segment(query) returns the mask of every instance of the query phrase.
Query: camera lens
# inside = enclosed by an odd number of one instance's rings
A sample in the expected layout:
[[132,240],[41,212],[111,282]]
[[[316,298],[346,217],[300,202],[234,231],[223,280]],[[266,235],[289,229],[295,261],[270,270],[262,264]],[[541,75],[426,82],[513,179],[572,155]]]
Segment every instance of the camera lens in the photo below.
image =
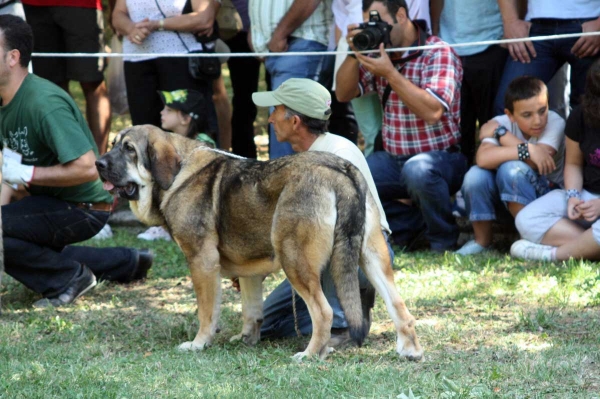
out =
[[375,27],[368,27],[363,30],[357,34],[353,37],[353,44],[356,49],[360,51],[372,49],[376,49],[383,40],[383,36],[379,29]]

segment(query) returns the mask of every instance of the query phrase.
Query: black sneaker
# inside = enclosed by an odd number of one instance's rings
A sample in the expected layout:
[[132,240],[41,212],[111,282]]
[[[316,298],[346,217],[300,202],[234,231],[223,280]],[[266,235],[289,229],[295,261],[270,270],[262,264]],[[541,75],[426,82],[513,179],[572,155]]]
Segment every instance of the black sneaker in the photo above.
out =
[[57,307],[72,303],[79,297],[94,287],[97,283],[96,278],[90,269],[86,266],[82,265],[80,273],[75,278],[70,286],[60,294],[54,297],[43,298],[37,301],[33,305],[34,308],[43,308],[51,306]]
[[142,280],[146,279],[148,271],[151,267],[153,263],[154,255],[153,251],[149,249],[142,249],[137,251],[138,258],[136,268],[132,276],[131,281],[135,281]]

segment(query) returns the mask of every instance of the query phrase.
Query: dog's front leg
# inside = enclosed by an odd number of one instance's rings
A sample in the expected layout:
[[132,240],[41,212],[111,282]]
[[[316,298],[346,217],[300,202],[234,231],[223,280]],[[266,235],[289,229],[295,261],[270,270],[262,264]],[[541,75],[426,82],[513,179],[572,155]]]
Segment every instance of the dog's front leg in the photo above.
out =
[[263,276],[255,276],[251,277],[240,277],[239,280],[242,299],[243,326],[241,334],[236,335],[231,338],[231,342],[242,339],[244,343],[251,346],[255,345],[260,339],[260,330],[263,320],[263,305],[262,286]]
[[221,293],[219,255],[215,246],[203,245],[199,254],[188,260],[197,301],[198,311],[198,318],[200,326],[198,333],[193,341],[184,343],[179,346],[179,350],[202,350],[211,344],[213,338],[216,333],[220,311],[221,297]]

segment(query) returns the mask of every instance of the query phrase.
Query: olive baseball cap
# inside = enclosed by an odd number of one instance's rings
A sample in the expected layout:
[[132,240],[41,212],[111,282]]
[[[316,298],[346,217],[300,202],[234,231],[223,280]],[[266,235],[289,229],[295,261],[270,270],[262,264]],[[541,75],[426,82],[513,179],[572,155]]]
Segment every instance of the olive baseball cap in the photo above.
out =
[[310,79],[302,78],[291,78],[282,83],[276,90],[265,92],[256,92],[252,94],[253,102],[257,105],[263,107],[267,107],[283,105],[297,112],[312,118],[323,120],[328,120],[331,114],[331,96],[328,90],[323,86],[317,82]]

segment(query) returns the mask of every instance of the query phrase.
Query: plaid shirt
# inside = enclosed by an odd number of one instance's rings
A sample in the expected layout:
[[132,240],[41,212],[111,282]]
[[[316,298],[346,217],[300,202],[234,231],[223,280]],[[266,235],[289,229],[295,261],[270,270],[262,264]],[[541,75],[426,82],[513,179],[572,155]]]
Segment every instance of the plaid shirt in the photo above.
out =
[[[446,47],[424,50],[420,56],[403,64],[396,66],[400,73],[415,85],[425,90],[436,98],[443,106],[445,110],[440,120],[433,124],[429,124],[417,116],[402,102],[397,94],[392,90],[385,107],[382,126],[384,147],[387,152],[396,155],[414,155],[430,151],[445,150],[460,142],[460,132],[459,128],[460,114],[460,92],[463,72],[460,60],[452,48]],[[363,94],[374,91],[382,98],[386,87],[388,83],[386,79],[374,76],[361,65],[359,85]],[[439,37],[429,36],[425,42],[426,45],[444,43]]]

